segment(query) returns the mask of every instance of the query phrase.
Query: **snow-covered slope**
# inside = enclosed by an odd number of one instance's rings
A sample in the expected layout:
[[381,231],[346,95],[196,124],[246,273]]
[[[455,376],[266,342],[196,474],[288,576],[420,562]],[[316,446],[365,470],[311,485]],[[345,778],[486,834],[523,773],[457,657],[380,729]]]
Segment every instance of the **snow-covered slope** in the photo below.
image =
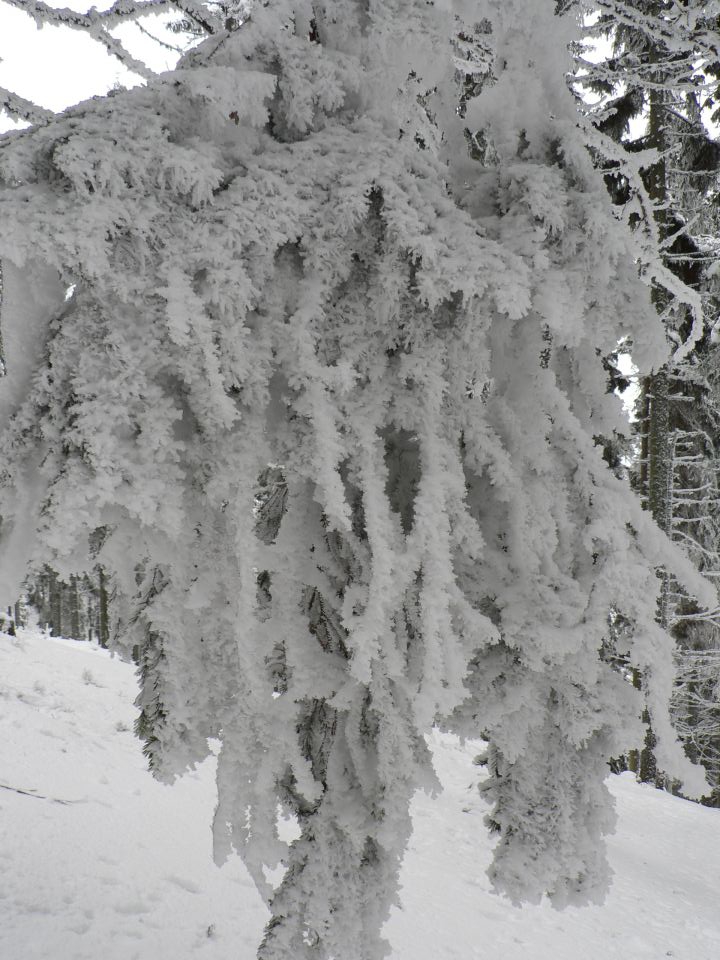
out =
[[[132,731],[135,689],[133,669],[92,646],[24,631],[15,639],[0,633],[0,960],[253,960],[267,913],[242,865],[236,859],[219,869],[212,864],[210,828],[214,799],[212,760],[170,788],[153,782]],[[414,804],[415,835],[402,874],[403,909],[395,911],[387,929],[394,960],[663,960],[718,960],[720,956],[720,813],[636,785],[630,776],[610,779],[618,803],[619,827],[609,846],[616,882],[605,906],[556,912],[547,905],[517,909],[489,892],[484,872],[490,858],[490,841],[482,824],[483,804],[471,785],[478,773],[469,761],[476,749],[437,735],[434,743],[436,762],[446,792],[436,798],[419,795]]]

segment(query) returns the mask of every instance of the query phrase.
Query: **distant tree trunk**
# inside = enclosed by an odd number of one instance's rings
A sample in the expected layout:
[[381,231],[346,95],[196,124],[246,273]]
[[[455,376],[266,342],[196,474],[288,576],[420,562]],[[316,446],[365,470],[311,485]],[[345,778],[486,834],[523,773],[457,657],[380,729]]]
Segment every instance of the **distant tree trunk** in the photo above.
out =
[[[628,750],[627,761],[627,768],[638,777],[640,768],[640,751],[637,749]],[[642,686],[641,681],[641,676],[640,671],[636,668],[632,668],[632,683],[635,688],[640,690]]]
[[[66,583],[48,566],[44,566],[41,572],[36,574],[28,588],[27,601],[36,610],[40,624],[49,629],[52,636],[64,635],[79,640],[92,640],[94,634],[100,631],[100,591],[98,581],[87,575],[72,575]],[[14,609],[16,622],[22,625],[25,618],[23,603],[17,602]],[[108,615],[107,611],[108,599],[105,594],[104,605],[104,623],[107,634]]]
[[62,583],[54,572],[50,571],[48,580],[49,596],[49,608],[51,635],[55,637],[62,636],[63,622],[62,609],[63,605],[62,602],[63,596]]
[[68,591],[69,596],[70,618],[71,627],[70,628],[72,637],[78,639],[82,639],[81,612],[80,598],[78,584],[78,577],[72,576]]
[[[656,522],[665,533],[671,534],[673,466],[671,452],[669,380],[668,370],[666,365],[646,378],[644,384],[643,409],[646,418],[643,427],[641,475],[647,506]],[[666,239],[667,230],[665,205],[667,200],[666,164],[664,158],[665,141],[663,121],[664,95],[662,89],[649,90],[648,147],[657,149],[660,159],[647,173],[646,186],[650,197],[656,204],[655,218],[661,242]],[[656,780],[657,768],[654,753],[655,739],[649,714],[645,709],[643,719],[647,726],[645,742],[641,750],[631,752],[629,766],[643,783]],[[658,575],[661,580],[661,587],[658,603],[658,621],[667,630],[669,623],[669,574],[663,569],[658,569]],[[665,313],[668,298],[665,291],[655,287],[653,291],[653,300],[660,316]],[[633,670],[633,683],[638,689],[642,687],[641,671]],[[657,52],[651,50],[651,57]]]
[[109,621],[107,579],[104,569],[100,565],[98,568],[98,640],[101,647],[107,648],[109,641]]

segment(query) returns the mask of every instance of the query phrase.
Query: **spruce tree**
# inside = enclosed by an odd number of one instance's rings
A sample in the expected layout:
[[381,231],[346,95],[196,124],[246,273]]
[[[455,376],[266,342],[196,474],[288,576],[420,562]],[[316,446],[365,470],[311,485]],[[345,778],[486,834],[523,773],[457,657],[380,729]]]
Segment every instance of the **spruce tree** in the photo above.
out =
[[[596,145],[615,201],[639,234],[645,233],[659,245],[653,281],[653,302],[665,325],[672,353],[665,364],[643,378],[638,406],[639,459],[635,472],[636,483],[658,525],[680,544],[700,570],[713,578],[717,575],[718,514],[716,398],[712,382],[716,348],[710,326],[702,320],[717,313],[716,267],[717,183],[720,149],[707,130],[717,83],[714,19],[704,3],[678,5],[657,0],[634,0],[629,4],[604,3],[594,31],[612,42],[611,54],[597,63],[586,63],[583,83],[601,98],[591,111],[598,132],[621,145],[622,153],[600,140]],[[708,728],[716,724],[708,696],[718,679],[715,657],[703,655],[718,646],[718,603],[704,610],[674,581],[671,570],[658,570],[662,585],[657,619],[677,640],[678,675],[673,711],[691,755],[699,756],[692,729],[702,730],[703,754],[708,758]],[[630,765],[642,780],[668,781],[656,767],[650,731],[643,750],[630,752]],[[704,664],[703,696],[697,697],[698,664]],[[641,683],[640,671],[634,670],[635,683]]]
[[[613,215],[609,197],[589,158],[565,75],[581,27],[574,13],[519,0],[505,4],[408,0],[276,0],[209,24],[213,33],[170,74],[77,108],[0,142],[2,256],[15,262],[19,284],[47,275],[45,351],[3,437],[2,514],[6,543],[34,541],[28,559],[46,557],[60,573],[99,563],[114,579],[118,644],[140,650],[140,731],[155,775],[168,780],[208,755],[208,738],[220,737],[215,853],[240,852],[272,909],[260,960],[374,960],[386,951],[379,930],[396,895],[397,870],[410,831],[409,800],[435,781],[424,736],[439,717],[454,730],[489,737],[491,822],[501,832],[493,873],[496,886],[519,900],[549,893],[557,903],[600,896],[607,883],[601,840],[613,820],[603,780],[607,762],[638,735],[643,701],[600,654],[613,602],[635,621],[631,656],[654,670],[644,690],[665,767],[698,791],[703,782],[677,749],[667,716],[672,644],[654,620],[658,561],[703,600],[708,588],[606,465],[593,438],[619,422],[619,403],[606,393],[602,357],[629,335],[649,367],[665,360],[664,333],[636,265],[645,250]],[[296,819],[300,836],[287,847],[278,838],[279,811]],[[278,858],[287,869],[277,890],[264,877]]]

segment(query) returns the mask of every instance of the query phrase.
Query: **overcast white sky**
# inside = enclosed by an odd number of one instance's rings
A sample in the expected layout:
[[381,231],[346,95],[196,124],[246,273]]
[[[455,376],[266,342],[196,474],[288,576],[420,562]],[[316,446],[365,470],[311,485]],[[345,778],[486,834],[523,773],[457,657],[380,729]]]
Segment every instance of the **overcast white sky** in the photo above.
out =
[[[0,85],[42,106],[56,110],[105,92],[116,84],[131,86],[138,82],[138,78],[128,73],[118,61],[108,56],[102,47],[80,31],[67,28],[46,26],[38,30],[33,20],[20,10],[9,6],[0,0]],[[152,64],[153,68],[160,71],[170,69],[174,64],[176,57],[141,34],[135,26],[128,25],[113,32],[124,40],[134,55]],[[92,0],[47,0],[50,6],[72,8],[85,12],[92,4]],[[0,129],[9,129],[14,124],[0,115]],[[149,17],[146,24],[150,30],[155,28]],[[100,8],[107,5],[101,1],[95,4]],[[159,23],[157,33],[163,32]]]

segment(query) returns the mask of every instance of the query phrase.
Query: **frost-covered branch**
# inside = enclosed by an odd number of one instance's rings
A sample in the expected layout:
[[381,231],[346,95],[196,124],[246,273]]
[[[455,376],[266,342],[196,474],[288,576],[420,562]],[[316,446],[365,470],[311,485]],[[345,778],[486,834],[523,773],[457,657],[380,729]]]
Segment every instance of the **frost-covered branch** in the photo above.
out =
[[[40,0],[2,0],[2,2],[21,10],[33,19],[39,28],[45,25],[61,26],[81,31],[100,44],[129,71],[147,80],[156,74],[145,63],[132,55],[120,39],[113,35],[112,30],[122,24],[135,23],[147,33],[140,20],[145,17],[175,10],[186,16],[203,32],[209,35],[215,32],[223,25],[206,5],[198,0],[118,0],[108,9],[102,10],[92,7],[84,13],[68,8],[53,7]],[[156,40],[160,45],[169,46],[162,41]]]
[[707,25],[706,15],[701,5],[674,5],[674,10],[665,7],[660,14],[653,9],[647,12],[638,5],[617,0],[598,0],[596,7],[613,22],[643,35],[652,43],[668,51],[668,63],[680,55],[698,57],[698,52],[714,59],[718,58],[719,42],[717,32]]
[[21,10],[33,18],[39,28],[46,24],[67,27],[92,32],[100,28],[109,30],[124,23],[135,21],[149,14],[157,14],[175,9],[184,13],[208,33],[214,33],[218,24],[206,5],[198,0],[118,0],[109,8],[102,10],[92,7],[85,13],[69,8],[54,7],[40,0],[2,0],[2,2]]
[[5,109],[10,115],[34,124],[41,124],[49,121],[55,115],[50,111],[4,88],[0,87],[0,109]]
[[[0,252],[9,262],[3,313],[24,345],[40,343],[33,371],[7,400],[0,449],[1,568],[10,594],[22,559],[50,558],[61,575],[79,562],[102,566],[115,585],[118,642],[140,659],[139,731],[155,775],[169,780],[208,755],[208,738],[221,737],[214,839],[217,857],[239,850],[271,908],[260,960],[296,958],[376,960],[383,954],[380,929],[394,896],[414,790],[434,783],[424,735],[438,720],[462,735],[487,734],[492,745],[487,794],[499,836],[491,876],[515,900],[551,896],[557,905],[601,897],[609,879],[601,843],[613,820],[605,786],[607,760],[641,740],[643,704],[651,713],[664,765],[697,794],[705,784],[681,752],[666,715],[673,668],[671,639],[655,621],[660,563],[709,608],[717,602],[712,588],[605,463],[594,439],[620,425],[601,360],[625,337],[649,368],[665,363],[668,343],[654,296],[656,224],[634,236],[610,208],[603,179],[593,167],[566,78],[577,19],[531,0],[484,3],[478,63],[494,81],[470,83],[458,64],[458,23],[445,4],[346,2],[341,6],[281,0],[256,4],[246,26],[196,50],[174,74],[68,111],[53,123],[4,140],[0,156]],[[643,691],[634,690],[602,655],[612,608],[636,624],[628,654],[649,676]],[[278,834],[278,809],[297,819],[300,837],[288,847]],[[264,869],[282,859],[288,867],[280,887],[270,890]],[[528,67],[545,50],[543,70]]]

